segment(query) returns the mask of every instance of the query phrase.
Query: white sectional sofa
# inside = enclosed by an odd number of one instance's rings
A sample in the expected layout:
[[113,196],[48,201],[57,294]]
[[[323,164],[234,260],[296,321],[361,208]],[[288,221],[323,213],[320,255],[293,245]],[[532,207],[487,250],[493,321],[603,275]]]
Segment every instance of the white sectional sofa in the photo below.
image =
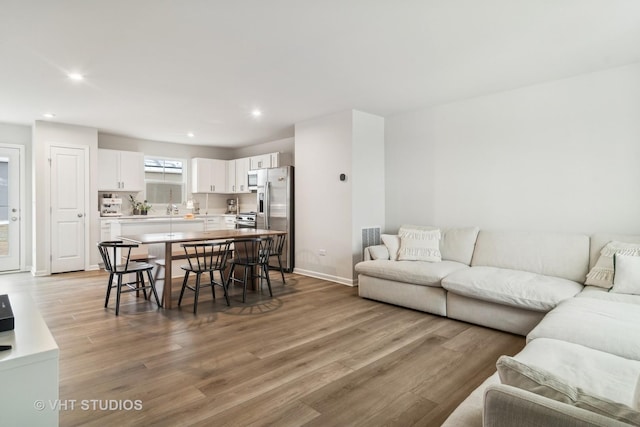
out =
[[619,255],[631,253],[640,257],[640,236],[600,234],[590,236],[578,234],[527,232],[481,231],[473,227],[440,229],[441,262],[396,261],[401,238],[383,234],[383,245],[365,249],[365,261],[357,264],[360,296],[527,336],[527,346],[512,358],[500,358],[498,371],[475,390],[450,416],[444,426],[595,426],[640,425],[640,295],[612,292],[602,287],[585,286],[586,276],[601,278],[614,273],[600,270],[599,258],[611,241],[639,244],[636,249],[617,250]]

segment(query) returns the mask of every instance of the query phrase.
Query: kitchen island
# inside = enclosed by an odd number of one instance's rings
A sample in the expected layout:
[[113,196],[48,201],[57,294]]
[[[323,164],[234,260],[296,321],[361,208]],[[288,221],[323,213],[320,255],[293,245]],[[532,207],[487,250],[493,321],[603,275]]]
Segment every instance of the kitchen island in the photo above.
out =
[[142,245],[164,244],[165,248],[164,252],[165,266],[165,277],[162,295],[163,305],[166,308],[172,308],[173,304],[172,291],[172,270],[173,244],[180,243],[219,240],[234,240],[238,239],[281,235],[287,233],[282,231],[247,228],[236,229],[178,232],[153,233],[130,235],[123,235],[117,236],[118,239]]

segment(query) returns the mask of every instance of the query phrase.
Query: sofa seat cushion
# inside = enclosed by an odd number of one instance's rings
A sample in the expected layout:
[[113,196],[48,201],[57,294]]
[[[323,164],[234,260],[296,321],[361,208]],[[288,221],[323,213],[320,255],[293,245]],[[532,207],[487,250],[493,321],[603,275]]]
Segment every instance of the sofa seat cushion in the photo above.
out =
[[369,260],[361,262],[356,265],[355,269],[357,273],[379,278],[412,284],[436,287],[441,287],[441,282],[444,277],[458,270],[469,269],[467,265],[453,261],[430,262],[416,261]]
[[442,281],[442,285],[447,291],[467,297],[530,310],[546,312],[555,307],[558,303],[579,293],[583,287],[581,284],[565,279],[516,270],[491,267],[483,267],[479,266],[456,272],[448,276]]
[[640,360],[640,310],[637,305],[593,298],[572,298],[563,302],[548,313],[543,319],[527,336],[527,342],[541,338],[550,338],[574,343],[634,360]]
[[543,369],[560,378],[567,384],[573,387],[577,387],[594,396],[600,396],[633,408],[635,404],[635,395],[636,380],[640,375],[640,361],[632,360],[624,358],[577,344],[548,338],[538,338],[528,343],[526,347],[513,358],[530,366]]
[[587,286],[575,297],[584,298],[591,298],[624,303],[635,304],[640,305],[640,295],[623,294],[611,292],[607,289],[601,287],[593,286]]

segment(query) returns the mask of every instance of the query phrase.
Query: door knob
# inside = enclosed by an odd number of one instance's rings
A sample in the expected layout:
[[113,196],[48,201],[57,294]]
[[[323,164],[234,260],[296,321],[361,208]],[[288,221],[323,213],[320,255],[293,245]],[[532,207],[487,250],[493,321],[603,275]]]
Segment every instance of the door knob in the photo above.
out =
[[77,215],[80,219],[81,217],[82,219],[83,215],[82,213],[78,213]]
[[15,220],[16,222],[18,218],[14,216],[10,218],[12,219],[11,220],[15,222]]
[[13,207],[12,212],[14,212],[14,213],[18,211],[15,207],[14,209]]

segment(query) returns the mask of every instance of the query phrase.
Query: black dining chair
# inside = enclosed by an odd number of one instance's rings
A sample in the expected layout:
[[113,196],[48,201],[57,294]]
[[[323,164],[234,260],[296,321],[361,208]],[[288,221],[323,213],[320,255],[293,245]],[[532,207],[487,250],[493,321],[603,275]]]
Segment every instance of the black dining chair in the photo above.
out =
[[[230,261],[231,266],[228,279],[228,282],[239,282],[243,284],[243,303],[246,302],[246,295],[247,283],[256,278],[260,278],[260,287],[262,287],[262,282],[264,278],[266,280],[271,298],[272,294],[271,284],[269,276],[269,258],[273,242],[272,237],[263,237],[261,238],[238,239],[233,241],[234,253],[233,257]],[[233,276],[237,266],[243,268],[243,274],[241,279]]]
[[[138,295],[141,290],[147,300],[147,294],[146,290],[150,289],[155,298],[158,307],[162,307],[155,288],[155,283],[151,272],[154,266],[151,264],[144,262],[131,261],[131,249],[139,246],[136,244],[125,243],[122,241],[104,241],[97,244],[103,263],[105,271],[109,272],[109,278],[104,307],[107,308],[112,288],[117,288],[115,315],[119,315],[120,298],[122,293],[135,291]],[[131,274],[135,274],[135,281],[127,282],[123,281],[123,276]],[[146,272],[148,279],[148,284],[145,284],[144,276]],[[124,261],[119,265],[118,260]],[[114,278],[118,279],[114,284]]]
[[[230,241],[224,242],[186,243],[180,245],[184,249],[188,264],[180,266],[185,272],[183,283],[178,303],[180,307],[186,288],[195,292],[193,313],[196,314],[197,310],[200,288],[203,287],[211,287],[213,299],[215,302],[215,286],[219,286],[223,289],[225,298],[228,306],[230,305],[227,289],[227,282],[225,279],[224,274],[230,249]],[[195,273],[196,277],[194,286],[188,284],[189,277],[191,273]],[[209,273],[209,281],[203,284],[200,277],[205,273]],[[217,270],[220,275],[220,281],[215,281],[214,274]]]
[[286,240],[286,234],[281,234],[276,236],[273,240],[272,250],[269,256],[272,257],[277,257],[278,264],[278,268],[281,274],[283,284],[286,284],[285,280],[284,271],[282,263],[282,259],[281,259],[285,244]]

